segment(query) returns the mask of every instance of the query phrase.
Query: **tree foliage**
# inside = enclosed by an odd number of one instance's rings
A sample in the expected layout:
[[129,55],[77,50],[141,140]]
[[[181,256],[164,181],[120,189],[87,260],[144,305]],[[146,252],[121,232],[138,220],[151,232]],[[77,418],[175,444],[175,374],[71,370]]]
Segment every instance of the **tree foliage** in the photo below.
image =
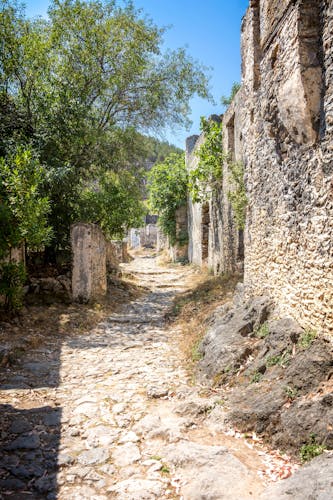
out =
[[222,180],[223,172],[223,163],[227,160],[227,156],[223,150],[222,137],[222,122],[220,122],[202,117],[200,130],[203,134],[203,141],[196,154],[198,158],[198,165],[189,172],[189,190],[191,197],[194,202],[201,202],[207,200],[220,185]]
[[[142,218],[145,213],[145,208],[142,201],[138,201],[142,196],[141,189],[137,182],[136,178],[129,172],[124,172],[120,175],[111,171],[102,174],[101,177],[82,189],[76,213],[76,217],[78,221],[89,222],[93,222],[99,225],[102,229],[105,235],[111,238],[122,238],[127,230],[131,227],[139,227],[142,223]],[[123,217],[126,212],[126,218]]]
[[4,298],[4,308],[8,311],[16,311],[21,306],[23,294],[23,286],[26,276],[23,264],[10,261],[11,249],[22,246],[24,244],[33,248],[37,248],[49,243],[52,233],[47,218],[50,208],[48,197],[41,196],[41,188],[45,178],[45,170],[37,158],[28,150],[18,147],[4,158],[0,158],[0,293]]
[[[30,142],[49,172],[44,192],[51,200],[51,210],[48,217],[54,231],[54,246],[64,246],[69,233],[69,225],[75,218],[75,210],[82,197],[81,188],[108,170],[120,173],[130,171],[140,183],[144,173],[142,169],[150,152],[143,132],[155,131],[169,125],[182,126],[188,124],[189,100],[196,94],[205,98],[209,96],[204,68],[186,54],[184,49],[162,52],[164,29],[159,28],[130,2],[119,4],[113,0],[52,0],[47,19],[30,20],[25,17],[24,12],[13,0],[1,0],[0,17],[0,110],[3,132],[0,143],[1,153],[6,154],[10,143],[18,140],[22,143]],[[127,212],[123,212],[126,226]]]
[[146,142],[147,152],[148,152],[147,161],[150,165],[157,163],[162,163],[169,156],[174,153],[179,154],[183,153],[183,150],[173,145],[166,141],[162,141],[156,138],[152,137],[145,137]]
[[5,158],[0,158],[0,222],[1,226],[0,239],[0,258],[6,257],[12,247],[16,247],[24,243],[33,248],[37,248],[49,242],[52,235],[52,231],[48,224],[47,216],[50,210],[50,204],[48,198],[41,195],[41,190],[45,177],[45,170],[37,158],[29,151],[20,147]]
[[185,162],[185,156],[182,152],[181,154],[172,154],[162,163],[157,164],[153,167],[148,176],[149,200],[151,210],[159,214],[159,224],[164,234],[168,236],[171,244],[175,244],[177,239],[176,230],[176,213],[177,209],[183,206],[187,203],[187,197],[188,177]]
[[224,96],[224,94],[221,98],[221,102],[222,106],[227,107],[231,104],[236,94],[237,94],[241,87],[241,84],[237,82],[234,82],[232,86],[231,91],[229,96]]

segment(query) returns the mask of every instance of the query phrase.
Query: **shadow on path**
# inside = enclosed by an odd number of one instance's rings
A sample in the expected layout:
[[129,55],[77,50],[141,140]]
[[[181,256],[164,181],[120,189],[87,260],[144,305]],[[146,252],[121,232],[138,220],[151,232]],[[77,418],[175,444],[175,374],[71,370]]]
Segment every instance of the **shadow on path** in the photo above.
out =
[[[59,453],[61,430],[62,407],[57,406],[57,397],[55,389],[60,386],[61,350],[62,341],[59,336],[40,348],[26,352],[24,358],[9,368],[1,368],[0,375],[0,500],[13,499],[17,500],[40,499],[52,500],[58,497],[57,474],[63,458]],[[93,335],[89,332],[83,335],[66,338],[65,342],[69,349],[81,349],[111,348],[123,345],[128,346],[128,341],[135,343],[140,339],[146,341],[165,341],[165,335],[158,331],[164,320],[165,307],[169,305],[175,292],[156,288],[141,300],[135,300],[126,305],[121,313],[114,314],[95,329]],[[147,278],[152,285],[152,275]],[[153,334],[150,329],[157,327]]]
[[[28,353],[24,360],[7,369],[3,369],[1,376],[2,384],[0,385],[1,403],[5,400],[8,404],[0,404],[0,498],[20,500],[27,499],[46,499],[51,500],[57,498],[57,486],[58,454],[60,441],[61,423],[61,409],[49,403],[45,389],[56,388],[59,384],[60,350],[59,343],[52,346]],[[48,404],[43,404],[45,399]]]

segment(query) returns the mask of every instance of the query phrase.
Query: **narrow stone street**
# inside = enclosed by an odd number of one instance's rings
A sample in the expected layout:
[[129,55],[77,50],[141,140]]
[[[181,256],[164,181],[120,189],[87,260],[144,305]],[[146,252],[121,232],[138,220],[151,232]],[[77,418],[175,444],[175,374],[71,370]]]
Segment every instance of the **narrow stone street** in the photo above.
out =
[[242,440],[223,434],[223,406],[220,395],[205,392],[189,383],[186,367],[181,366],[177,340],[178,330],[168,326],[164,319],[175,294],[187,289],[192,271],[185,266],[161,267],[153,256],[144,255],[125,265],[125,272],[134,274],[140,284],[150,289],[149,293],[127,305],[121,313],[114,314],[92,331],[76,337],[68,337],[62,345],[51,343],[33,352],[15,372],[8,373],[8,379],[1,389],[1,410],[4,417],[2,428],[2,457],[0,471],[0,497],[20,499],[41,498],[66,500],[141,499],[237,499],[258,498],[265,487],[257,472],[264,468],[261,456]]

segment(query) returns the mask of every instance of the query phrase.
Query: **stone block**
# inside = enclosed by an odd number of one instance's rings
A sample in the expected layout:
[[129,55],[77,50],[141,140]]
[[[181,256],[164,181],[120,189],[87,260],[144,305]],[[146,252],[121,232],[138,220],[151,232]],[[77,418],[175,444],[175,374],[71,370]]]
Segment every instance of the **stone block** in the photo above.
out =
[[73,259],[72,286],[73,299],[79,302],[85,303],[94,300],[105,295],[107,291],[106,268],[106,240],[100,228],[96,224],[78,223],[71,226],[71,239]]

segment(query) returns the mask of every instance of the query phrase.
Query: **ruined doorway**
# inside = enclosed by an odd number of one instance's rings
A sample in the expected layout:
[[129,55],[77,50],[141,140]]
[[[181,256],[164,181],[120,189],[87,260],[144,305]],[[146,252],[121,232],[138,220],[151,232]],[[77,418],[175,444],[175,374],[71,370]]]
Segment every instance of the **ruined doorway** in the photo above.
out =
[[238,244],[237,257],[237,261],[240,262],[244,261],[244,231],[243,229],[239,229],[238,232]]

